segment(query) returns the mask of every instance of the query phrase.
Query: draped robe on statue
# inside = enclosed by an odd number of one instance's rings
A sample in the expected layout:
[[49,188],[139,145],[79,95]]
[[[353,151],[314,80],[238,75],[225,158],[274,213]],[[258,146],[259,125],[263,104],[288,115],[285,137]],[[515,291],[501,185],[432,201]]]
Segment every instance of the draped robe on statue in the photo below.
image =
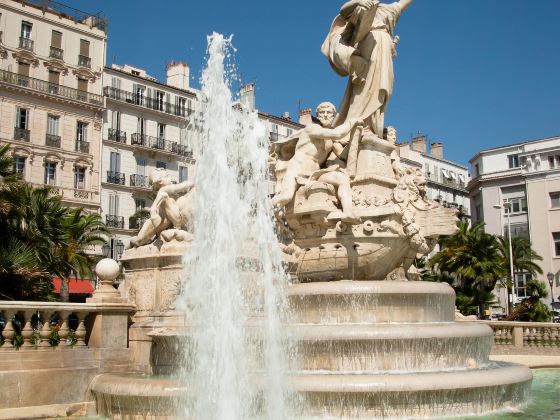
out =
[[395,53],[395,44],[393,36],[395,26],[403,10],[399,3],[379,4],[377,8],[367,11],[357,6],[351,10],[344,10],[336,17],[322,46],[322,53],[327,56],[332,67],[341,76],[352,75],[352,68],[351,57],[357,55],[365,59],[367,66],[363,75],[363,83],[355,84],[350,77],[348,84],[334,127],[346,122],[348,118],[357,118],[364,121],[365,127],[369,129],[379,137],[383,138],[384,118],[385,111],[393,89],[394,78],[393,67],[393,57]]

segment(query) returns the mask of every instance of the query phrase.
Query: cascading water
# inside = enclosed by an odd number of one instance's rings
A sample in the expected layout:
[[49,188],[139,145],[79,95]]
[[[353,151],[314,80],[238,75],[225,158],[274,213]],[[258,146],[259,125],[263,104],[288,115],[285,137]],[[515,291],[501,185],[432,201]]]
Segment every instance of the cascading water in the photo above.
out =
[[[195,234],[191,249],[184,259],[186,284],[184,296],[179,304],[185,311],[190,330],[191,351],[183,375],[190,384],[190,403],[180,409],[179,416],[197,419],[246,419],[254,415],[258,407],[259,415],[269,419],[284,419],[283,357],[280,316],[285,306],[283,290],[286,283],[268,199],[267,162],[269,144],[263,124],[258,121],[257,113],[235,104],[229,87],[227,59],[231,56],[231,40],[215,33],[208,37],[208,64],[201,77],[203,110],[202,134],[197,155],[195,205],[193,227]],[[255,353],[255,341],[262,350],[259,366],[255,367],[250,355]]]

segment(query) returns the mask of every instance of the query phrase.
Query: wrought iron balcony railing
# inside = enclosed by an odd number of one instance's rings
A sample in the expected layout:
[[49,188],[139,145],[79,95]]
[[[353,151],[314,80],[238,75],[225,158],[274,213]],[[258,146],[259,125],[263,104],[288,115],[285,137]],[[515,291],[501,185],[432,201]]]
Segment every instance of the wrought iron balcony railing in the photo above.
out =
[[83,67],[91,68],[91,58],[86,56],[80,55],[78,55],[78,66]]
[[107,86],[104,89],[104,95],[112,99],[125,102],[168,114],[182,117],[186,117],[194,111],[189,108],[172,104],[171,103],[154,98],[148,97],[130,92]]
[[188,157],[192,157],[192,152],[186,145],[181,145],[176,142],[169,141],[162,138],[160,138],[138,133],[134,133],[131,137],[131,144],[159,150],[166,152],[173,153],[182,156]]
[[137,230],[141,229],[145,221],[149,219],[143,218],[131,218],[133,217],[129,218],[129,229],[133,230]]
[[49,56],[56,59],[63,60],[63,49],[57,47],[51,46],[50,47],[50,51]]
[[107,171],[107,183],[109,183],[119,185],[125,185],[125,174],[123,173],[111,171]]
[[134,187],[149,188],[149,178],[146,176],[137,174],[134,174],[130,175],[130,186]]
[[76,143],[75,151],[83,153],[89,153],[90,142],[89,144],[89,142],[77,140]]
[[61,137],[56,135],[48,134],[46,134],[45,142],[46,146],[54,147],[59,148],[61,147]]
[[15,127],[14,130],[14,140],[16,140],[28,142],[30,141],[30,130],[25,129],[17,127]]
[[106,225],[109,229],[110,228],[124,229],[124,218],[123,216],[113,215],[106,215]]
[[50,94],[61,97],[85,103],[99,107],[103,107],[103,100],[102,96],[68,87],[21,75],[4,70],[0,70],[0,83],[4,83],[16,86],[24,87],[38,92]]
[[19,47],[20,49],[24,49],[29,51],[33,51],[34,47],[34,41],[28,38],[24,37],[20,37],[19,40]]
[[121,143],[126,144],[126,140],[127,134],[123,131],[110,128],[109,127],[108,134],[108,140],[109,140]]

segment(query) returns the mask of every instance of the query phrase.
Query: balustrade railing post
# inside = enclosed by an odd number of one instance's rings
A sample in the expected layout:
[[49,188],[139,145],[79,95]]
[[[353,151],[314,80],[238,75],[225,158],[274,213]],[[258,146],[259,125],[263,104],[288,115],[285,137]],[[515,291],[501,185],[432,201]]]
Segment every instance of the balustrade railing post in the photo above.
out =
[[518,326],[514,326],[513,329],[513,343],[515,347],[522,348],[524,345],[524,340],[523,327]]
[[2,332],[2,335],[4,339],[4,342],[0,349],[5,351],[10,350],[14,350],[14,346],[12,342],[15,335],[15,331],[13,327],[13,322],[12,320],[16,312],[16,311],[5,310],[4,313],[6,323]]
[[43,323],[42,327],[39,334],[40,338],[40,342],[38,346],[43,349],[50,348],[51,346],[50,342],[51,330],[50,320],[53,313],[53,311],[45,311],[40,311],[40,319]]
[[24,325],[21,331],[21,334],[23,339],[23,343],[21,348],[26,348],[33,347],[33,343],[31,342],[34,332],[32,326],[32,318],[35,311],[26,310],[21,312],[23,315],[24,319],[22,324]]
[[75,331],[76,341],[75,347],[85,347],[86,345],[85,339],[87,331],[86,330],[84,322],[85,319],[88,314],[87,312],[77,312],[76,314],[78,318],[78,326]]
[[68,323],[68,319],[70,314],[69,311],[61,311],[60,310],[59,315],[61,319],[61,325],[59,329],[59,338],[60,340],[58,348],[68,347],[69,345],[68,340],[70,331],[69,328]]

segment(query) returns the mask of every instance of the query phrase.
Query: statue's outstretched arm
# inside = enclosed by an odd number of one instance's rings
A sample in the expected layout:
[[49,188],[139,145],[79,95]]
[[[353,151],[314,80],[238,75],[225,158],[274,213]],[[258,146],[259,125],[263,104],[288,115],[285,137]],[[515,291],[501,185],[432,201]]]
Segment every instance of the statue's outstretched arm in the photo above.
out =
[[351,130],[360,120],[354,119],[350,119],[341,125],[333,129],[329,128],[325,128],[318,125],[314,125],[307,127],[309,137],[319,138],[325,140],[335,140],[343,137],[347,135]]
[[194,183],[190,181],[185,181],[180,183],[167,185],[161,188],[160,191],[163,191],[169,194],[175,195],[180,194],[185,194],[191,190],[194,186]]

